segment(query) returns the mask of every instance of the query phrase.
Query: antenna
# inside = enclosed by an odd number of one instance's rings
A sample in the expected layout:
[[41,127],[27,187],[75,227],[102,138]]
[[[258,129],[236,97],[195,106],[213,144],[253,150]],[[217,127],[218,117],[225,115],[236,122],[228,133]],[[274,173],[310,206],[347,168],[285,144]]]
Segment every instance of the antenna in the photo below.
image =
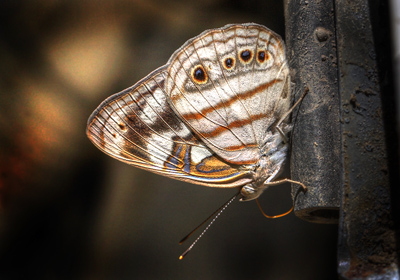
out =
[[214,222],[227,207],[235,200],[238,195],[239,197],[240,192],[236,194],[220,207],[215,211],[205,220],[198,226],[182,239],[179,243],[180,245],[185,241],[198,229],[202,226],[213,217],[214,217],[212,220],[203,231],[184,253],[180,255],[179,260],[182,260],[194,246],[198,241],[205,233],[211,226]]

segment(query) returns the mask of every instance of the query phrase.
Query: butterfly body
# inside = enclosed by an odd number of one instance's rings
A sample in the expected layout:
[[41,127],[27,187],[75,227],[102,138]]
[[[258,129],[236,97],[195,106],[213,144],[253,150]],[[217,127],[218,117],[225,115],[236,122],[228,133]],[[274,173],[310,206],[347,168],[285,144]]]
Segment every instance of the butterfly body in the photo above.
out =
[[[288,145],[285,140],[291,128],[289,120],[281,119],[290,108],[291,102],[290,78],[283,42],[279,36],[265,27],[255,24],[239,24],[206,31],[187,42],[172,55],[167,64],[154,71],[133,86],[108,98],[93,112],[88,121],[87,134],[89,138],[100,150],[121,161],[159,174],[192,183],[213,187],[240,187],[243,201],[257,198],[267,186],[279,174],[287,156]],[[279,132],[276,126],[279,121]]]

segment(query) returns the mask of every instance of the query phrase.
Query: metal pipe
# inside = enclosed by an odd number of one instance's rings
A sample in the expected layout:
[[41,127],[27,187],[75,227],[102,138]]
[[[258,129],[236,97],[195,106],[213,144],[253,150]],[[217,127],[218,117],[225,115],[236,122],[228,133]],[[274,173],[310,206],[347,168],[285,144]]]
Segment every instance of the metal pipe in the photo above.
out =
[[386,1],[376,1],[356,0],[352,1],[336,0],[336,7],[338,50],[342,115],[343,184],[342,207],[340,218],[338,247],[339,271],[341,279],[399,279],[398,262],[398,232],[396,236],[396,216],[392,213],[393,208],[392,199],[397,205],[399,201],[392,190],[400,187],[397,170],[391,168],[399,163],[394,156],[398,142],[395,135],[394,115],[390,116],[390,109],[394,95],[392,86],[390,48],[390,32],[388,26],[388,9]]
[[292,114],[294,126],[292,137],[291,172],[292,179],[302,182],[309,188],[307,193],[298,192],[298,186],[292,184],[292,196],[294,200],[294,211],[297,216],[307,221],[319,223],[337,223],[339,214],[340,201],[341,169],[341,161],[340,102],[338,90],[335,25],[333,1],[311,1],[285,0],[286,38],[289,62],[291,69],[292,80],[295,84],[296,96],[300,96],[306,85],[310,90],[297,111]]
[[296,215],[306,220],[316,222],[335,222],[339,209],[338,270],[340,279],[399,279],[399,205],[399,144],[396,132],[392,68],[391,61],[388,1],[353,0],[313,1],[286,0],[287,45],[293,76],[298,91],[308,85],[311,91],[294,117],[293,147],[291,167],[292,179],[301,181],[309,187],[309,192],[295,196],[299,187],[293,186],[292,192],[294,197]]

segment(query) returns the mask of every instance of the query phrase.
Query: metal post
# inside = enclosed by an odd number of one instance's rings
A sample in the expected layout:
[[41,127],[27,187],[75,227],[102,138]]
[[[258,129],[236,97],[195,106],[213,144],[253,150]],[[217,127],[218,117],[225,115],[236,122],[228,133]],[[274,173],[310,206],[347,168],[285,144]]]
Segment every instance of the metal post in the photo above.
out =
[[397,170],[393,168],[398,162],[395,156],[398,143],[395,139],[394,113],[391,117],[390,109],[394,96],[392,85],[390,50],[390,38],[387,1],[376,1],[356,0],[352,1],[336,0],[336,7],[338,50],[342,115],[343,183],[342,209],[340,218],[338,251],[339,265],[339,273],[342,279],[399,279],[396,228],[396,220],[393,212],[392,201],[398,204],[399,200],[392,191],[400,187]]
[[308,221],[320,223],[337,223],[339,214],[340,201],[341,169],[341,159],[340,150],[341,146],[340,119],[340,103],[338,89],[336,46],[334,10],[333,1],[310,1],[286,0],[285,7],[286,31],[286,39],[288,51],[288,56],[297,95],[301,95],[306,85],[310,90],[300,106],[298,113],[294,112],[292,117],[295,124],[292,136],[292,145],[291,165],[292,179],[300,181],[308,186],[308,192],[304,194],[298,192],[298,186],[292,185],[292,195],[295,199],[295,214],[299,217]]
[[[391,71],[389,15],[387,1],[351,0],[315,1],[286,0],[287,45],[290,61],[297,90],[308,86],[310,90],[294,120],[292,163],[292,178],[304,182],[309,188],[309,192],[294,197],[296,215],[309,221],[320,222],[333,222],[339,211],[338,270],[341,279],[399,279],[399,192],[400,182],[399,177],[398,138],[395,125],[393,79]],[[297,192],[297,185],[292,191]]]

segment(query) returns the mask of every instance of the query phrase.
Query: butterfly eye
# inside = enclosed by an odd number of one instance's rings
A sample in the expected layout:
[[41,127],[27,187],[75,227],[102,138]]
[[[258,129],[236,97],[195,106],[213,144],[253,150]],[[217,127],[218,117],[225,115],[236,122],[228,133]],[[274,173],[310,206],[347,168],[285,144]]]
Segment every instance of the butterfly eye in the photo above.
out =
[[208,79],[207,74],[203,66],[202,65],[198,65],[193,68],[191,73],[192,79],[195,83],[199,84],[203,84],[207,82]]
[[245,50],[241,51],[241,52],[239,57],[242,62],[246,64],[250,62],[253,56],[253,55],[252,51],[248,50]]
[[225,59],[223,64],[225,69],[228,69],[226,70],[233,68],[235,64],[235,62],[234,58],[229,57]]
[[257,61],[260,63],[262,63],[269,60],[270,59],[270,55],[269,52],[264,51],[263,49],[262,51],[258,51],[257,57]]

